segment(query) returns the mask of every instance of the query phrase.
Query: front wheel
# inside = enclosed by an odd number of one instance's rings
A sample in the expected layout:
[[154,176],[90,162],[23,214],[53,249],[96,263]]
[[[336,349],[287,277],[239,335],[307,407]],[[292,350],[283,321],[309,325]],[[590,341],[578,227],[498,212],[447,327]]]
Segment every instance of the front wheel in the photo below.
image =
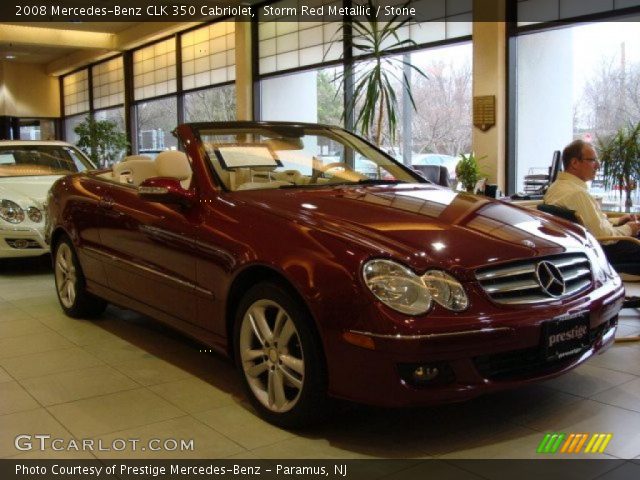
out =
[[61,306],[66,314],[74,318],[91,317],[99,316],[105,310],[107,303],[103,300],[94,296],[86,291],[86,285],[84,276],[71,241],[65,237],[60,240],[56,245],[54,255],[54,276],[57,295]]
[[312,320],[306,310],[288,291],[276,284],[269,282],[259,284],[250,289],[241,301],[236,319],[234,336],[235,356],[243,383],[251,401],[261,417],[273,424],[287,428],[301,427],[319,421],[326,413],[328,409],[326,394],[326,373],[319,339],[312,324]]

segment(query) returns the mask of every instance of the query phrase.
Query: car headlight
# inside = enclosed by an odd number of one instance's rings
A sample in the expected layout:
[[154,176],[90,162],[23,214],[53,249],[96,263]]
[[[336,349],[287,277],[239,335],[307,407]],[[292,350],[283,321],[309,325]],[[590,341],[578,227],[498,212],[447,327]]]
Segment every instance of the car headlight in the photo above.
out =
[[25,217],[25,212],[19,205],[12,201],[3,198],[0,202],[0,218],[1,218],[10,223],[15,224],[21,223]]
[[42,221],[43,217],[42,211],[35,207],[29,207],[27,210],[27,215],[30,220],[35,223],[39,223]]
[[446,308],[453,311],[461,311],[466,309],[469,303],[466,293],[462,285],[453,277],[445,272],[438,270],[431,270],[426,272],[422,278],[426,286],[429,290],[434,301]]
[[363,274],[365,284],[378,299],[391,308],[405,314],[418,315],[427,312],[431,306],[433,301],[450,310],[459,311],[465,309],[468,305],[468,300],[465,292],[461,284],[447,273],[437,270],[431,270],[423,276],[419,276],[406,267],[390,260],[376,259],[368,262],[364,265]]

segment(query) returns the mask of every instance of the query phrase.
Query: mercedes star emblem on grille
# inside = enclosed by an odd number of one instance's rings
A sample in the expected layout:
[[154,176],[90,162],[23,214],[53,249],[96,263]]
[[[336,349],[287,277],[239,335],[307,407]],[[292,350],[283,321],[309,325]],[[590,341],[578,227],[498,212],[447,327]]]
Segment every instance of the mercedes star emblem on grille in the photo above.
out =
[[566,286],[564,279],[559,269],[552,263],[548,261],[540,261],[536,267],[536,277],[543,290],[549,295],[553,297],[558,297],[564,294]]

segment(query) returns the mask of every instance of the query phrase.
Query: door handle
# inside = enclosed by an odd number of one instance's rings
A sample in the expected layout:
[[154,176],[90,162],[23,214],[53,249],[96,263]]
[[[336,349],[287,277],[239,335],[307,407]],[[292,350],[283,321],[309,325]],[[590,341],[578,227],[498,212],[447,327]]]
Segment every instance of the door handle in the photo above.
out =
[[104,197],[100,199],[99,204],[98,204],[100,208],[108,209],[112,209],[115,203],[112,198],[108,197]]

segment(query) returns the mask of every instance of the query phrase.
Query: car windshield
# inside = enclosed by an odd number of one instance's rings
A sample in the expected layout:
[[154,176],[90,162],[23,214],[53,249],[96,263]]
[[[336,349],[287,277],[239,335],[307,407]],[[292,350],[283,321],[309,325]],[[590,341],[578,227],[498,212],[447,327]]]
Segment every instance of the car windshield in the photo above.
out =
[[196,128],[214,170],[227,189],[233,191],[278,188],[311,188],[321,185],[349,185],[397,183],[408,182],[418,183],[424,180],[357,137],[343,130],[325,127],[273,125],[241,128],[216,128],[201,126]]
[[86,157],[73,147],[62,145],[0,145],[0,177],[36,176],[41,175],[64,175],[83,171],[94,167]]

